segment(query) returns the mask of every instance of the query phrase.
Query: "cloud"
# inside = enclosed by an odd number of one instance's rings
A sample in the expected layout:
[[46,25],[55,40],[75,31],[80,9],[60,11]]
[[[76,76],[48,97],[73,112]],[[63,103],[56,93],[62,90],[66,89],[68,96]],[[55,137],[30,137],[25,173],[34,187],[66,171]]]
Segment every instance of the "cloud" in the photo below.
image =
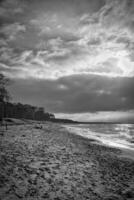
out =
[[38,105],[39,104],[46,107],[50,111],[64,113],[79,113],[79,115],[89,112],[107,112],[126,111],[134,109],[133,103],[134,99],[133,93],[134,75],[134,35],[133,31],[134,7],[134,2],[129,0],[67,0],[41,0],[37,1],[3,0],[0,4],[0,71],[17,82],[10,88],[16,101]]
[[12,86],[15,89],[11,90],[17,102],[20,98],[22,102],[29,102],[36,105],[38,104],[45,107],[49,110],[53,112],[68,113],[83,113],[88,112],[111,111],[125,111],[134,109],[133,100],[134,102],[134,95],[133,90],[134,78],[110,78],[102,77],[95,75],[76,75],[74,76],[64,77],[57,80],[40,80],[36,79],[24,80],[23,79],[16,81],[16,84]]
[[62,12],[61,12],[54,14],[48,11],[48,12],[46,11],[45,15],[44,12],[39,14],[35,19],[31,19],[29,23],[31,26],[35,28],[38,32],[38,36],[46,40],[60,38],[64,40],[69,41],[77,39],[78,35],[77,33],[78,25],[78,21],[76,16],[68,16]]
[[7,43],[5,39],[0,39],[0,46],[2,47],[7,46]]
[[[98,1],[99,0],[93,1],[76,1],[72,4],[71,0],[67,2],[57,0],[57,4],[53,1],[39,1],[38,4],[35,0],[31,5],[30,1],[23,1],[23,6],[19,1],[13,1],[11,7],[15,8],[18,7],[25,7],[19,18],[14,22],[15,18],[10,21],[8,16],[6,17],[9,21],[3,25],[0,32],[2,40],[1,40],[3,48],[6,44],[4,59],[3,58],[3,53],[0,58],[4,65],[5,60],[9,67],[14,65],[16,68],[18,65],[18,72],[20,69],[20,73],[17,73],[18,77],[29,78],[29,77],[47,79],[56,79],[64,76],[68,76],[78,74],[95,74],[116,77],[114,76],[134,77],[134,71],[133,67],[134,61],[133,51],[134,47],[134,43],[132,27],[133,5],[126,0]],[[3,1],[2,9],[9,9],[10,1]],[[11,70],[8,74],[13,77]],[[30,55],[26,54],[30,51]],[[23,72],[27,70],[27,74]],[[11,55],[11,48],[13,53]]]
[[129,0],[120,0],[116,1],[114,0],[110,1],[108,0],[106,5],[102,8],[101,15],[101,20],[102,24],[106,26],[107,27],[115,26],[115,28],[127,28],[131,30],[133,29],[133,25],[134,9],[134,2]]
[[19,15],[23,13],[25,5],[24,7],[24,3],[23,5],[22,1],[18,0],[10,0],[12,1],[8,0],[4,0],[0,2],[0,7],[1,5],[0,10],[0,17],[5,17],[5,18],[9,17],[13,17],[15,15]]
[[5,25],[1,28],[0,33],[1,33],[6,36],[9,41],[14,40],[15,39],[17,34],[19,33],[20,35],[21,32],[25,32],[26,31],[26,27],[25,26],[20,24],[21,23],[12,23],[14,24],[6,25]]
[[10,48],[7,46],[2,46],[4,47],[0,48],[0,55],[1,53],[0,59],[1,63],[5,64],[4,63],[10,64],[10,59],[14,57],[14,53],[12,48]]

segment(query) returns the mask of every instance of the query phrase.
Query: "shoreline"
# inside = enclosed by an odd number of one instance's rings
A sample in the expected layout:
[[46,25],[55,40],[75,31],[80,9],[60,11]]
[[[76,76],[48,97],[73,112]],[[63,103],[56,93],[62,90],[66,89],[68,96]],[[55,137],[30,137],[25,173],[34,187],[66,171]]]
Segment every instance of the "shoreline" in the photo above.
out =
[[59,124],[47,123],[42,124],[43,129],[37,129],[34,124],[30,125],[10,126],[9,128],[0,139],[0,151],[1,149],[0,158],[1,159],[0,166],[0,199],[5,200],[11,199],[15,200],[20,198],[25,200],[37,199],[41,200],[46,199],[53,199],[57,200],[64,199],[68,200],[72,199],[79,200],[91,199],[96,200],[101,200],[116,199],[122,200],[133,197],[134,193],[134,161],[128,158],[120,156],[122,155],[120,150],[94,144],[88,139],[83,138],[83,137],[69,132]]
[[[64,128],[68,131],[73,134],[78,135],[88,140],[92,143],[98,145],[104,146],[110,148],[116,149],[121,151],[122,157],[130,158],[130,159],[134,160],[134,148],[131,147],[134,147],[134,146],[130,147],[131,143],[127,143],[128,146],[125,146],[127,145],[118,141],[118,144],[117,142],[113,140],[114,141],[110,141],[110,139],[108,138],[104,138],[104,140],[101,132],[99,136],[99,133],[97,132],[92,132],[92,129],[91,131],[89,126],[88,129],[84,127],[75,126],[69,125],[63,125]],[[101,135],[102,137],[102,138],[100,137]]]

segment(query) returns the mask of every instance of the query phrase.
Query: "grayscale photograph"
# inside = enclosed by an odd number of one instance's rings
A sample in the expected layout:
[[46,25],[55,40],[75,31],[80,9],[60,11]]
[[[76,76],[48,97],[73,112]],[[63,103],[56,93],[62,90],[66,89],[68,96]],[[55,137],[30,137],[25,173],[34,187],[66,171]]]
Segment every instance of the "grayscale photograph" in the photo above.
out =
[[134,200],[134,0],[0,0],[0,200]]

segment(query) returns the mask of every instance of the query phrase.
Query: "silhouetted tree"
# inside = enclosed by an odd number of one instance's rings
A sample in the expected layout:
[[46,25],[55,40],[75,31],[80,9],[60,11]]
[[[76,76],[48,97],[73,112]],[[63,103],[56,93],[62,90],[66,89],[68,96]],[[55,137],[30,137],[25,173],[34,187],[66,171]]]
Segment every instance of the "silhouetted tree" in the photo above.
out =
[[4,75],[0,73],[0,102],[4,102],[9,100],[9,94],[6,88],[6,87],[10,82],[10,80],[4,76]]
[[6,88],[7,86],[10,82],[10,80],[1,73],[0,74],[0,118],[2,122],[2,118],[6,116],[6,104],[9,100],[10,97],[8,92]]
[[50,120],[56,117],[53,114],[45,112],[43,107],[37,107],[26,104],[25,105],[21,103],[13,103],[9,102],[10,97],[6,87],[8,87],[6,86],[12,82],[2,74],[0,72],[0,119],[2,122],[3,117],[13,118],[24,119],[41,120]]

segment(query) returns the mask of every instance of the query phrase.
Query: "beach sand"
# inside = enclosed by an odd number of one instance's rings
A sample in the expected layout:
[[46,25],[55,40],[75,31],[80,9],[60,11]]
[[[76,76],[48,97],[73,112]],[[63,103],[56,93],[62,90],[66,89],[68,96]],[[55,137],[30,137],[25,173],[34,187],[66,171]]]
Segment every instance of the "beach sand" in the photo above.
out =
[[0,200],[17,200],[21,199],[28,200],[41,200],[45,199],[56,200],[104,200],[125,200],[134,199],[134,161],[131,157],[123,156],[122,152],[116,149],[91,143],[91,141],[75,134],[70,133],[63,127],[58,124],[48,123],[42,124],[42,129],[40,129],[34,124],[13,125],[8,127],[8,131],[0,132]]

